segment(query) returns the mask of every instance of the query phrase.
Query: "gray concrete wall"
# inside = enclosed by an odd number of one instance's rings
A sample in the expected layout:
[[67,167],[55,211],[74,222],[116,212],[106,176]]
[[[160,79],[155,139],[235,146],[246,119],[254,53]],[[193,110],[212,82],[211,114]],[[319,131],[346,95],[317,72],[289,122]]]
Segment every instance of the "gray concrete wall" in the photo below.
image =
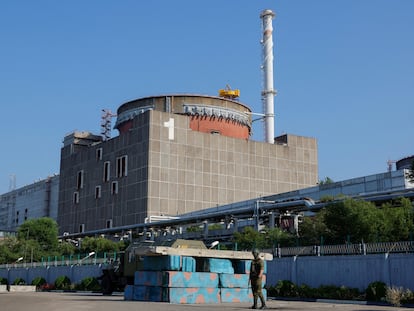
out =
[[8,279],[9,283],[13,283],[15,279],[20,278],[24,279],[26,282],[26,284],[30,284],[37,277],[41,277],[45,278],[47,283],[53,284],[58,277],[62,276],[66,276],[70,279],[72,283],[79,284],[84,278],[89,277],[99,277],[101,274],[101,265],[90,265],[78,266],[59,266],[27,268],[22,268],[0,269],[0,276]]
[[3,230],[16,230],[25,221],[31,219],[35,219],[43,217],[49,217],[57,221],[58,201],[59,179],[59,175],[54,175],[34,183],[0,195],[0,228]]
[[[328,285],[345,286],[365,290],[370,283],[376,281],[381,281],[385,283],[389,286],[396,286],[406,288],[414,291],[414,254],[377,254],[379,255],[333,256],[291,257],[276,258],[272,261],[267,263],[267,286],[276,285],[279,280],[289,280],[298,285],[306,284],[312,287],[318,287],[321,285]],[[11,282],[21,276],[29,285],[35,277],[41,276],[45,278],[48,283],[53,283],[60,276],[64,275],[68,276],[73,283],[80,283],[85,277],[97,277],[101,275],[101,265],[88,265],[76,266],[61,266],[57,267],[0,269],[0,277],[5,277]]]
[[379,254],[377,255],[355,256],[326,256],[304,257],[290,257],[276,258],[268,264],[267,285],[276,285],[279,280],[289,280],[298,285],[306,284],[312,287],[318,287],[321,285],[331,285],[353,287],[364,291],[370,283],[376,281],[381,281],[385,283],[389,286],[397,286],[414,290],[414,254]]
[[[284,144],[272,144],[209,134],[191,130],[188,116],[176,115],[153,110],[134,117],[132,128],[123,134],[106,141],[87,146],[79,145],[67,145],[62,148],[61,157],[58,221],[60,233],[77,233],[81,230],[89,231],[144,223],[146,218],[152,216],[175,216],[216,206],[311,186],[318,182],[317,139],[286,134]],[[174,118],[174,139],[170,139],[169,131],[163,124]],[[110,179],[104,182],[104,167],[110,163]],[[101,159],[96,158],[97,149],[102,150]],[[96,196],[96,188],[101,189],[101,197]],[[116,168],[121,166],[128,169],[118,172]],[[125,165],[120,165],[120,158],[124,159]]]

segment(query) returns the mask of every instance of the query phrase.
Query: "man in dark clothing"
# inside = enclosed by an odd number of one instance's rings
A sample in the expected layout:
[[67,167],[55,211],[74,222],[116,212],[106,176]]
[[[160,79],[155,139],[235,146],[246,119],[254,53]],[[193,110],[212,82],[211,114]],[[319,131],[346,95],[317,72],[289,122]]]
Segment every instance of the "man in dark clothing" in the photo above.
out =
[[257,249],[253,249],[252,253],[254,257],[251,263],[250,272],[250,280],[253,296],[253,304],[252,309],[257,309],[257,299],[260,297],[261,305],[260,309],[266,309],[266,305],[264,297],[262,291],[262,278],[264,270],[264,262],[259,256],[259,252]]

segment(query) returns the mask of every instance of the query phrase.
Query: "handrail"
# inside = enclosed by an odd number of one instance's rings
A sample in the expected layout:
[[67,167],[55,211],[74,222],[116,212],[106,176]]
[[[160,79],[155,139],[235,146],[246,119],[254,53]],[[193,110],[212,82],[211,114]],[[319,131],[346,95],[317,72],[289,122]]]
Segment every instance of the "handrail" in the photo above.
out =
[[103,253],[101,257],[94,254],[96,256],[82,256],[80,255],[60,256],[44,258],[39,262],[24,262],[16,263],[0,264],[0,269],[25,268],[45,268],[53,266],[72,266],[79,265],[77,266],[86,265],[100,265],[110,263],[117,259],[117,253],[116,252],[112,253]]
[[273,253],[274,257],[304,256],[319,256],[342,255],[361,255],[385,253],[414,253],[414,241],[400,241],[398,242],[390,242],[368,243],[329,245],[320,245],[292,247],[277,248],[273,250],[267,250],[265,251]]

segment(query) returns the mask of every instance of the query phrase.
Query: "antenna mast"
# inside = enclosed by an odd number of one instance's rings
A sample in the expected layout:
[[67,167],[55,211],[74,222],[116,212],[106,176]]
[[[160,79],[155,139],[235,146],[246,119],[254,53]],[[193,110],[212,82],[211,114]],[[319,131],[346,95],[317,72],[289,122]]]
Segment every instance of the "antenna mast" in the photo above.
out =
[[9,191],[12,191],[16,189],[16,176],[15,174],[11,174],[10,176],[9,185]]
[[111,137],[112,121],[112,117],[115,117],[116,115],[117,114],[113,114],[110,110],[104,109],[102,109],[101,124],[101,134],[103,138],[104,141],[110,139]]

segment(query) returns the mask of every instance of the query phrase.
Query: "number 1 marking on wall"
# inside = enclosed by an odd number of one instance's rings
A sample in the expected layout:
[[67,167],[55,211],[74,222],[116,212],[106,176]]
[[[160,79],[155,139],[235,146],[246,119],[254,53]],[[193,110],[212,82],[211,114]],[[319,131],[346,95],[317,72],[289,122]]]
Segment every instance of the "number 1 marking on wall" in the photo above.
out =
[[164,127],[167,127],[168,129],[168,139],[170,140],[174,140],[174,119],[172,118],[170,118],[168,122],[164,122]]

